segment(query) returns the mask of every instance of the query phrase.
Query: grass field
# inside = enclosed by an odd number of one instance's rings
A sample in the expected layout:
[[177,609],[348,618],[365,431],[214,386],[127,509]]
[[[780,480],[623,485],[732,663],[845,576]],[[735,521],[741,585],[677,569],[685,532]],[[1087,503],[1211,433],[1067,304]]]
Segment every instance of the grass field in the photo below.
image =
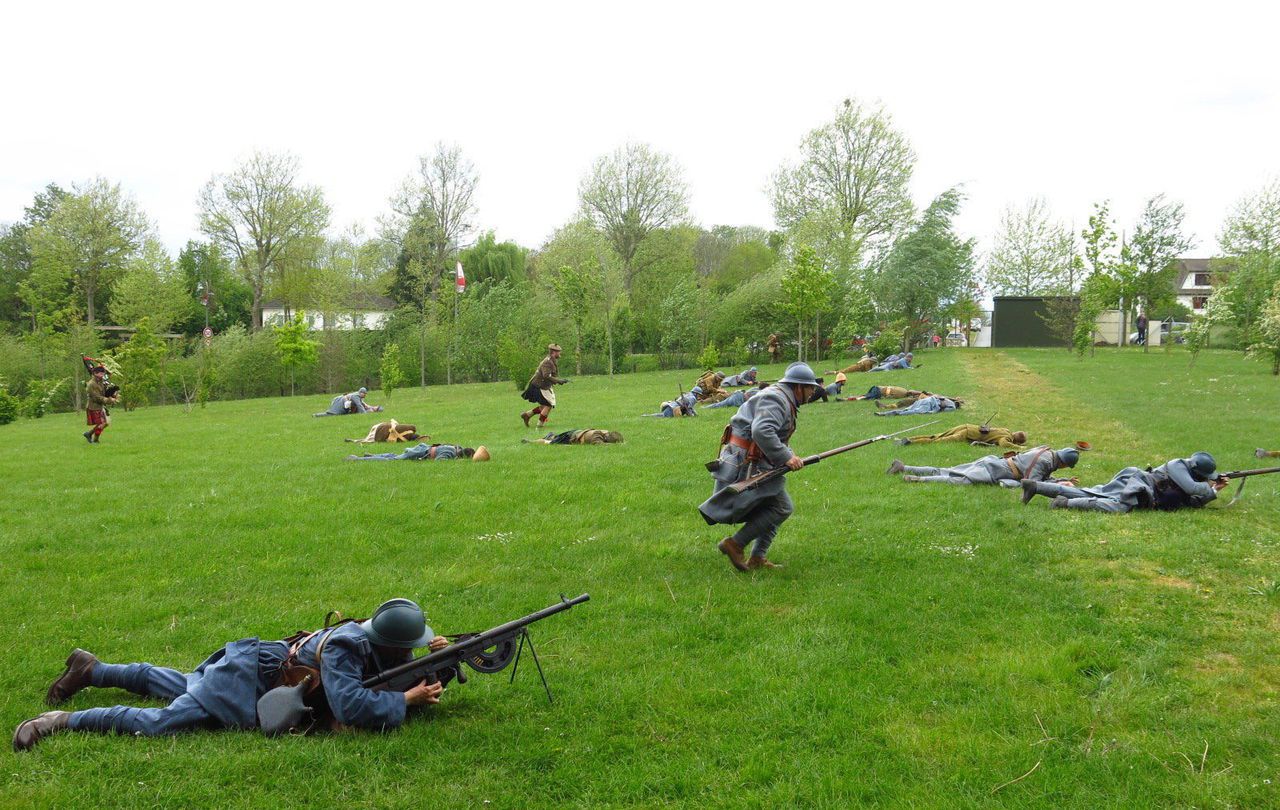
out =
[[[492,463],[343,463],[371,417],[310,419],[328,398],[271,399],[117,413],[100,447],[86,446],[80,413],[0,427],[0,597],[10,625],[0,656],[0,722],[8,729],[43,710],[42,695],[71,647],[83,646],[110,662],[142,660],[189,669],[226,641],[252,635],[275,638],[318,625],[330,608],[364,616],[391,595],[419,598],[438,633],[483,629],[585,591],[592,601],[533,627],[557,702],[549,707],[532,668],[452,685],[440,706],[394,733],[266,739],[255,733],[201,733],[163,740],[58,734],[27,755],[7,754],[0,782],[0,806],[152,806],[539,807],[632,805],[1009,807],[1280,806],[1280,711],[1280,476],[1255,479],[1234,508],[1121,516],[1052,512],[1043,498],[1024,508],[1009,490],[905,484],[882,473],[891,458],[948,465],[982,454],[969,446],[870,446],[791,477],[796,510],[771,551],[783,571],[737,574],[713,546],[725,534],[697,517],[727,409],[683,421],[639,418],[693,375],[673,372],[580,380],[563,389],[551,426],[617,428],[628,442],[599,448],[522,445],[521,402],[511,384],[400,390],[386,412],[443,441],[490,446]],[[1226,469],[1257,466],[1253,447],[1280,444],[1280,381],[1235,353],[1205,352],[1192,370],[1184,353],[1109,351],[1082,362],[1059,351],[927,351],[919,371],[852,376],[853,393],[876,381],[924,387],[971,399],[971,408],[935,427],[987,418],[1057,446],[1087,438],[1095,447],[1076,470],[1084,482],[1099,482],[1127,464],[1154,464],[1204,448]],[[867,402],[806,406],[793,445],[802,454],[925,420],[874,418]],[[118,691],[86,690],[70,708],[140,701]]]

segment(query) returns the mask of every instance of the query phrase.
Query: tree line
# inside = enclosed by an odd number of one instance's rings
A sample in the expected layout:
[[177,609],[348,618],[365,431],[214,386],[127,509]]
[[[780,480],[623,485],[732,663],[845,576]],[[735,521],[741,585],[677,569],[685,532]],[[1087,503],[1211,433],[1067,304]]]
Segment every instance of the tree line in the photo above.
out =
[[[963,188],[942,189],[920,210],[909,192],[917,155],[886,110],[848,98],[782,162],[767,184],[777,230],[691,223],[684,171],[674,157],[643,143],[628,143],[595,159],[579,183],[577,209],[537,248],[502,241],[478,227],[475,194],[482,176],[458,145],[440,143],[417,161],[372,227],[335,228],[324,190],[300,180],[300,161],[289,154],[258,153],[210,179],[197,194],[200,236],[170,256],[131,194],[104,178],[38,192],[19,220],[0,226],[0,378],[28,411],[80,405],[80,356],[104,354],[116,362],[136,404],[319,391],[379,383],[396,357],[393,377],[425,384],[525,378],[550,340],[566,343],[575,373],[613,373],[675,366],[745,363],[758,358],[769,333],[782,334],[795,357],[809,359],[847,350],[856,337],[873,337],[880,352],[912,345],[955,321],[965,325],[980,314],[981,284],[1000,292],[1069,292],[1077,303],[1060,318],[1074,338],[1091,309],[1128,301],[1151,312],[1168,302],[1171,259],[1187,249],[1180,206],[1157,195],[1121,243],[1103,202],[1078,238],[1053,222],[1042,200],[1006,213],[986,262],[952,225],[964,201]],[[1232,214],[1222,250],[1235,264],[1223,277],[1272,293],[1275,240],[1256,238],[1261,219],[1275,215],[1275,186]],[[1215,297],[1214,317],[1239,319],[1240,339],[1253,346],[1270,327],[1268,299],[1239,292]],[[380,330],[338,330],[337,316],[379,295],[392,298],[395,312]],[[285,322],[264,324],[265,303],[280,300]],[[320,316],[314,330],[296,326],[301,311]],[[453,281],[459,263],[468,281],[463,293]]]

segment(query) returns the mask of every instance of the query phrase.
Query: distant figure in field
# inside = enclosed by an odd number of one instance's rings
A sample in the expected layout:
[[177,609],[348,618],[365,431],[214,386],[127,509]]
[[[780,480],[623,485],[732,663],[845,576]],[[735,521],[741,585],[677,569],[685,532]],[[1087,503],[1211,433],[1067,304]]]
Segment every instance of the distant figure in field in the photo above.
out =
[[970,424],[961,424],[941,433],[931,435],[911,437],[899,440],[900,445],[957,441],[963,441],[975,446],[996,446],[1021,451],[1027,440],[1027,434],[1022,431],[1009,431],[1009,429]]
[[766,348],[772,363],[778,363],[781,350],[779,336],[775,333],[769,335]]
[[429,439],[430,435],[421,435],[416,432],[416,425],[401,424],[393,419],[388,421],[380,422],[371,427],[367,435],[361,439],[345,439],[346,442],[366,444],[371,443],[395,443],[415,441],[423,439]]
[[400,454],[392,453],[350,455],[345,458],[349,461],[366,460],[443,460],[470,459],[477,462],[489,460],[491,456],[484,446],[473,448],[456,445],[420,443]]
[[867,372],[876,366],[878,360],[874,355],[868,354],[863,357],[858,361],[838,371],[828,372],[833,374],[840,373],[862,373]]
[[1261,448],[1255,449],[1255,456],[1260,459],[1271,457],[1280,457],[1280,450],[1269,451]]
[[704,407],[709,408],[738,407],[767,387],[766,383],[761,382],[756,384],[756,387],[743,390],[737,390],[729,394],[727,398],[719,402],[710,404]]
[[367,389],[361,386],[357,391],[335,397],[327,411],[313,414],[316,417],[339,415],[347,415],[360,413],[381,412],[383,407],[366,403]]
[[547,346],[548,354],[542,361],[522,394],[522,398],[534,405],[529,411],[520,413],[525,426],[529,427],[529,420],[535,414],[539,415],[539,427],[546,425],[550,412],[557,404],[553,386],[567,384],[570,380],[558,377],[558,360],[563,349],[557,344],[553,343]]
[[1079,459],[1079,449],[1065,448],[1054,452],[1047,444],[1017,454],[1009,453],[1003,456],[989,455],[971,462],[947,468],[912,466],[895,459],[886,471],[887,474],[906,473],[902,480],[910,482],[933,482],[957,485],[988,484],[1017,489],[1021,481],[1049,481],[1066,485],[1074,479],[1054,479],[1049,476],[1062,467],[1074,468]]
[[923,415],[958,409],[962,407],[962,400],[957,400],[938,395],[931,395],[919,399],[903,407],[890,410],[879,410],[875,412],[876,416]]
[[86,408],[86,423],[90,429],[82,434],[90,444],[100,443],[100,436],[109,424],[109,413],[107,406],[119,402],[118,388],[114,391],[110,391],[106,380],[107,370],[103,365],[97,365],[92,368],[91,377],[86,384],[87,403]]
[[1149,321],[1145,312],[1138,315],[1136,322],[1137,336],[1136,344],[1140,345],[1145,345],[1147,341],[1148,325]]
[[67,731],[139,737],[170,736],[201,729],[250,729],[258,727],[257,700],[277,684],[281,668],[298,664],[315,668],[323,685],[321,714],[344,726],[379,731],[397,728],[405,721],[407,707],[438,703],[445,684],[423,682],[404,692],[368,690],[361,684],[363,677],[411,659],[414,648],[444,649],[450,641],[432,633],[418,604],[407,599],[394,599],[382,604],[368,621],[351,621],[277,641],[248,638],[228,643],[189,673],[144,663],[107,664],[83,649],[72,650],[62,674],[49,687],[45,700],[49,706],[60,705],[86,688],[116,688],[169,703],[163,707],[116,706],[75,711],[51,711],[24,722],[16,728],[12,742],[15,752],[31,750],[46,736]]
[[597,429],[580,429],[566,431],[559,433],[549,433],[541,439],[523,440],[524,442],[550,445],[557,444],[596,444],[623,443],[623,435],[616,431]]
[[1208,452],[1198,452],[1185,459],[1174,459],[1157,468],[1144,470],[1137,467],[1127,467],[1115,475],[1108,483],[1089,488],[1068,488],[1058,484],[1028,481],[1023,482],[1023,503],[1028,503],[1036,494],[1052,498],[1051,507],[1114,513],[1127,513],[1136,509],[1155,509],[1173,511],[1182,508],[1200,508],[1215,499],[1219,491],[1229,485],[1227,478],[1215,478],[1216,462]]
[[941,336],[935,333],[931,339],[932,345],[935,349],[939,347],[942,341]]
[[733,387],[740,387],[754,385],[757,383],[758,370],[754,365],[747,370],[725,378],[721,384],[724,388]]

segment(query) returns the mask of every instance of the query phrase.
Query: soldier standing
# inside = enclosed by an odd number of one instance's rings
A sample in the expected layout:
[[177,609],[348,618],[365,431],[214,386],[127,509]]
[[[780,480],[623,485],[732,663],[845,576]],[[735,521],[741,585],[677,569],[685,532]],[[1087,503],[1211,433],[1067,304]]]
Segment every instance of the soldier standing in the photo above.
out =
[[[805,363],[793,363],[780,381],[745,402],[737,411],[726,428],[719,458],[708,467],[713,468],[714,494],[737,482],[778,467],[798,470],[804,466],[803,460],[792,452],[788,443],[796,428],[797,408],[807,402],[818,385],[812,370]],[[780,476],[756,488],[739,493],[728,505],[707,500],[699,507],[704,519],[713,524],[743,524],[737,532],[721,541],[718,547],[738,570],[781,567],[767,559],[767,554],[780,526],[793,512],[793,504],[785,489],[785,476]],[[743,557],[746,546],[754,544],[749,559]]]
[[562,350],[558,344],[553,343],[548,345],[548,355],[542,361],[521,396],[535,406],[527,412],[522,412],[521,417],[526,427],[530,427],[529,420],[535,414],[539,414],[539,427],[543,426],[547,422],[551,409],[557,405],[553,385],[567,384],[570,380],[558,377],[558,361]]
[[780,343],[778,334],[774,333],[769,336],[767,343],[767,351],[771,359],[771,363],[778,363],[780,355]]

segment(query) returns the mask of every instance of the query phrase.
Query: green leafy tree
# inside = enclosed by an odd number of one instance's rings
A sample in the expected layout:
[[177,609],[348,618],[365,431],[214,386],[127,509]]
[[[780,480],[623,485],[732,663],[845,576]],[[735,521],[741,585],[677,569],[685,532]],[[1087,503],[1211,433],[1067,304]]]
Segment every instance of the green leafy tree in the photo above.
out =
[[309,338],[310,330],[305,321],[305,314],[299,310],[292,319],[281,325],[271,327],[275,337],[275,348],[279,354],[282,365],[288,370],[290,377],[290,395],[294,395],[296,383],[296,372],[298,368],[314,365],[318,359],[318,342]]
[[138,254],[129,263],[124,273],[115,284],[109,312],[118,325],[134,326],[145,317],[157,332],[166,332],[190,311],[191,300],[184,287],[183,279],[160,241],[154,238],[147,238]]
[[112,284],[123,272],[140,247],[150,225],[132,200],[119,187],[99,178],[75,187],[74,193],[65,197],[47,220],[32,230],[28,236],[33,262],[32,277],[40,276],[38,283],[46,295],[60,286],[70,289],[83,305],[81,312],[90,328],[95,325],[98,309],[106,304]]
[[319,187],[303,185],[299,179],[300,164],[296,157],[258,152],[227,174],[215,175],[204,187],[198,200],[201,230],[234,260],[252,290],[252,329],[262,330],[262,308],[267,287],[281,274],[284,259],[301,241],[312,240],[329,225],[330,210]]
[[953,230],[953,222],[963,198],[959,190],[954,188],[941,194],[931,203],[911,229],[892,246],[877,275],[875,291],[880,310],[903,323],[902,346],[907,349],[925,326],[935,320],[953,302],[971,296],[974,285],[974,239],[961,239]]
[[[1121,288],[1128,309],[1129,302],[1139,303],[1148,314],[1174,298],[1176,294],[1174,287],[1177,274],[1175,260],[1192,247],[1192,241],[1182,233],[1184,214],[1182,203],[1166,202],[1163,195],[1156,195],[1147,202],[1129,241],[1122,249],[1120,270]],[[1144,352],[1149,350],[1149,342],[1143,346]]]
[[719,367],[721,360],[721,355],[714,342],[710,342],[704,348],[695,361],[696,367],[704,369],[713,369]]
[[582,375],[582,337],[584,325],[596,299],[600,296],[602,287],[601,275],[589,260],[578,267],[566,264],[547,274],[548,283],[562,309],[573,326],[574,332],[574,344],[575,374]]
[[[563,312],[567,314],[571,307],[576,306],[584,313],[589,305],[603,327],[607,357],[607,373],[613,374],[618,341],[617,319],[620,308],[625,309],[621,268],[616,255],[609,244],[588,219],[578,219],[558,229],[533,259],[533,270],[551,289]],[[578,279],[559,292],[555,290],[556,278],[563,267],[569,267]],[[580,362],[581,353],[575,350],[575,362]],[[583,328],[593,318],[583,318]]]
[[829,305],[836,286],[835,275],[824,266],[816,251],[808,246],[800,246],[790,266],[784,273],[781,280],[783,296],[782,308],[796,319],[799,361],[805,359],[805,342],[804,333],[806,324],[813,321],[815,338],[819,337],[816,320],[819,313]]
[[1097,321],[1102,312],[1113,304],[1117,296],[1115,288],[1117,282],[1111,275],[1104,273],[1096,273],[1087,277],[1081,288],[1079,298],[1079,307],[1072,336],[1072,346],[1077,354],[1082,356],[1086,350],[1093,352],[1095,347]]
[[[161,366],[167,354],[167,349],[163,340],[157,336],[148,319],[144,317],[138,323],[128,342],[114,351],[114,358],[118,365],[122,399],[127,411],[150,403],[151,396],[159,385],[161,378]],[[118,379],[113,372],[113,380]]]
[[24,303],[21,291],[32,270],[33,260],[29,239],[30,233],[50,218],[68,193],[55,184],[51,183],[44,189],[36,194],[31,205],[25,208],[23,217],[20,221],[6,225],[0,225],[0,323],[23,324],[30,329],[34,329],[34,314]]
[[389,400],[394,389],[403,385],[406,381],[401,365],[401,354],[399,345],[395,343],[389,343],[384,347],[380,367],[380,375],[382,387],[385,395]]
[[1073,238],[1069,228],[1052,218],[1047,202],[1042,198],[1034,198],[1019,210],[1008,206],[1002,215],[995,238],[995,245],[985,267],[986,284],[997,294],[1025,296],[1072,292],[1075,288],[1078,273],[1074,258]]
[[525,280],[528,261],[528,251],[516,243],[508,241],[499,243],[493,231],[489,231],[482,234],[474,245],[459,252],[458,259],[462,263],[468,284],[506,281],[513,284]]
[[1249,348],[1250,355],[1267,362],[1271,367],[1272,375],[1280,375],[1280,283],[1278,283],[1264,305],[1256,340]]
[[773,176],[770,193],[776,221],[798,241],[817,246],[828,263],[843,273],[855,268],[871,248],[888,243],[897,232],[910,223],[914,210],[909,188],[916,156],[905,136],[893,126],[890,116],[881,108],[869,108],[852,99],[844,99],[833,120],[810,132],[802,142],[798,162],[784,165]]
[[597,159],[592,169],[580,184],[579,193],[582,212],[606,238],[621,262],[623,287],[627,295],[631,293],[636,275],[645,266],[636,260],[638,250],[654,231],[682,223],[688,215],[688,194],[681,168],[672,157],[645,144],[629,143],[609,154]]
[[179,252],[175,267],[181,277],[184,290],[189,297],[190,303],[182,319],[174,325],[175,330],[188,334],[200,334],[207,324],[216,335],[237,324],[249,327],[252,321],[252,291],[248,284],[233,271],[230,261],[215,243],[189,240]]
[[943,310],[943,318],[948,324],[953,321],[957,323],[960,331],[965,337],[966,346],[974,346],[973,341],[974,323],[983,321],[984,312],[977,300],[971,296],[966,296],[954,301]]

